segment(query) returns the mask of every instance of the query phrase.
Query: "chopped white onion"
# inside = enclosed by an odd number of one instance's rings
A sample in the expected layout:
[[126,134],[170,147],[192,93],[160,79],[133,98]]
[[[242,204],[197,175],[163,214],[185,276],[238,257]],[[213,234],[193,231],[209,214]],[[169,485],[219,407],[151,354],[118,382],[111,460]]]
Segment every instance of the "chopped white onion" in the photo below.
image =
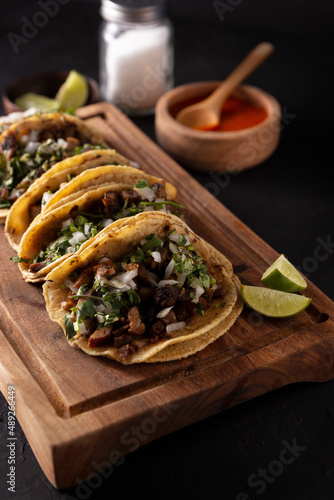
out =
[[71,218],[68,219],[62,222],[62,227],[63,229],[69,225],[73,222],[73,219]]
[[172,253],[175,254],[179,253],[179,249],[178,248],[174,243],[170,242],[169,244],[169,248]]
[[180,244],[180,240],[181,238],[185,238],[185,242],[186,241],[184,246],[186,246],[190,245],[190,242],[187,236],[185,235],[175,234],[171,234],[169,237],[170,240],[176,243]]
[[97,320],[99,323],[103,323],[104,321],[104,315],[100,314],[97,314],[96,316]]
[[170,333],[177,330],[184,328],[186,325],[187,324],[183,321],[179,322],[178,322],[167,325],[166,330],[167,333]]
[[169,236],[169,240],[175,242],[175,243],[179,243],[179,241],[180,235],[178,234],[172,234],[170,235]]
[[51,193],[53,192],[47,191],[43,193],[41,204],[41,209],[43,210],[45,206],[48,202],[53,196],[55,194]]
[[38,152],[40,153],[47,154],[51,154],[53,151],[51,145],[44,143],[45,144],[41,143],[38,147]]
[[165,270],[165,278],[169,278],[169,277],[173,271],[175,265],[175,261],[172,259],[167,266]]
[[185,282],[188,275],[188,273],[184,273],[182,274],[177,274],[177,281],[182,287]]
[[29,141],[25,147],[25,152],[29,154],[35,154],[40,145],[40,143],[38,142]]
[[151,255],[156,263],[161,263],[161,253],[157,251],[155,251],[151,253]]
[[194,280],[190,285],[191,287],[195,289],[195,298],[191,301],[195,303],[196,303],[199,301],[199,297],[204,293],[204,288],[202,287]]
[[158,313],[157,313],[156,317],[159,318],[163,318],[172,310],[173,306],[171,306],[163,309]]
[[[109,322],[113,323],[118,321],[119,319],[120,318],[116,317],[114,318]],[[108,320],[110,320],[110,316],[108,313],[106,316],[105,314],[105,319]]]
[[129,285],[123,285],[123,288],[114,288],[114,291],[113,289],[112,293],[116,293],[115,294],[119,292],[125,292],[132,289],[131,288]]
[[174,285],[179,284],[178,281],[174,280],[162,280],[157,284],[158,288],[160,288],[166,285]]
[[98,275],[96,280],[99,284],[101,286],[108,286],[109,284],[109,283],[108,279],[104,276]]
[[104,312],[106,311],[106,307],[105,305],[101,303],[101,304],[96,305],[94,306],[96,311],[99,312]]
[[22,135],[20,141],[23,144],[27,144],[29,141],[29,136],[25,134],[26,135]]
[[91,227],[91,223],[85,223],[84,226],[84,232],[85,236],[89,236],[90,235]]
[[126,284],[138,275],[138,268],[136,268],[136,269],[122,273],[121,273],[114,277],[114,279],[119,280],[121,283]]
[[66,248],[66,253],[75,253],[75,247],[70,246]]
[[72,235],[72,236],[69,240],[69,244],[72,246],[76,246],[80,241],[84,241],[87,239],[85,235],[85,234],[80,231],[75,231]]
[[108,284],[113,287],[118,289],[122,289],[122,290],[126,288],[128,289],[131,287],[127,287],[127,285],[123,283],[116,278],[115,278],[108,280]]
[[29,140],[33,142],[37,142],[39,137],[39,132],[40,134],[39,130],[31,130],[29,136]]
[[78,288],[76,288],[72,285],[74,285],[73,282],[67,279],[66,280],[65,278],[64,283],[72,292],[76,293],[78,290]]
[[131,279],[128,283],[128,284],[134,291],[137,287],[136,283],[132,280]]
[[148,241],[145,239],[143,239],[140,241],[140,245],[142,246]]
[[155,192],[150,187],[146,186],[143,188],[135,188],[135,189],[141,197],[142,199],[146,199],[149,201],[154,201],[155,197]]
[[102,224],[103,227],[107,227],[109,225],[113,222],[113,220],[109,218],[110,219],[103,219]]
[[87,331],[86,324],[85,326],[84,322],[79,323],[77,322],[78,324],[78,328],[79,326],[78,330],[81,335],[85,334]]
[[[0,124],[8,124],[13,123],[17,121],[19,121],[24,117],[24,113],[22,112],[13,112],[9,114],[10,115],[0,117]],[[21,139],[22,142],[22,138],[25,136],[22,136]]]
[[68,145],[67,140],[66,142],[63,138],[59,138],[57,142],[58,142],[58,144],[62,149],[66,149]]
[[202,287],[198,284],[195,289],[195,293],[197,297],[200,297],[204,292],[204,288]]
[[100,259],[99,262],[100,263],[108,261],[109,261],[111,260],[107,257],[104,257]]

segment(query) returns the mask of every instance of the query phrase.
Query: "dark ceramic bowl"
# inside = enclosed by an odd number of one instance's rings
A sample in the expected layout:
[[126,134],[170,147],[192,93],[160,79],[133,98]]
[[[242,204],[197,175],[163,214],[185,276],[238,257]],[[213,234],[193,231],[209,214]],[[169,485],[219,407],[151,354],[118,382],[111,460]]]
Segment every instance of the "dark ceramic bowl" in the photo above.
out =
[[[57,92],[66,79],[69,73],[68,71],[55,71],[51,72],[48,72],[30,75],[22,78],[10,84],[5,90],[2,97],[4,109],[7,114],[17,111],[21,111],[23,110],[14,103],[16,98],[28,92],[32,92],[54,98]],[[85,104],[91,104],[97,102],[99,99],[99,87],[97,82],[91,78],[85,75],[89,88],[89,93],[87,101]]]

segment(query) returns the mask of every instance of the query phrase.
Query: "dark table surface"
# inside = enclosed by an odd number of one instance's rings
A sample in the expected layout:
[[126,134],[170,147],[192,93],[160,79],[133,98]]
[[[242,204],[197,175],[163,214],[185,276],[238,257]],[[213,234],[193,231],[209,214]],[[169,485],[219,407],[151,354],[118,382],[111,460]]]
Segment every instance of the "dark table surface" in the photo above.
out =
[[[325,294],[334,299],[334,260],[331,252],[324,261],[315,261],[314,254],[319,238],[334,242],[333,218],[333,74],[330,32],[333,8],[329,2],[269,1],[256,0],[249,2],[227,0],[223,2],[200,0],[174,1],[170,3],[170,15],[175,27],[175,84],[207,79],[223,79],[254,45],[265,39],[276,45],[275,54],[248,79],[248,83],[260,86],[279,100],[285,113],[280,144],[275,153],[263,164],[235,176],[219,190],[218,199],[270,245],[300,267]],[[16,493],[8,492],[6,482],[7,466],[5,440],[7,413],[5,398],[0,399],[0,497],[29,500],[77,498],[81,499],[132,498],[136,495],[147,499],[162,498],[265,499],[326,500],[334,497],[334,380],[324,383],[303,383],[287,386],[233,408],[145,445],[129,455],[97,489],[88,484],[64,491],[54,489],[43,474],[23,433],[18,426]],[[59,2],[59,12],[26,43],[22,43],[17,54],[13,51],[7,35],[11,32],[21,34],[24,16],[30,20],[39,7],[37,2],[25,2],[21,0],[3,7],[0,19],[1,34],[0,47],[0,90],[17,77],[43,70],[74,68],[98,79],[98,45],[97,34],[99,23],[98,0]],[[141,129],[154,139],[154,116],[133,119]],[[290,461],[282,467],[277,463],[290,446]],[[208,175],[193,173],[204,186],[210,179]]]

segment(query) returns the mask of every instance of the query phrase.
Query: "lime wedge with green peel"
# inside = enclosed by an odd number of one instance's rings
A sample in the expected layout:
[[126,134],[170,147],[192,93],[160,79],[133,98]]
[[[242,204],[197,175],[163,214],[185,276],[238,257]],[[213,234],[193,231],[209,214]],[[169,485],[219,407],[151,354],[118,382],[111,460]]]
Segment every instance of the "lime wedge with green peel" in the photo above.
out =
[[54,99],[41,95],[30,92],[25,94],[15,99],[15,104],[24,110],[31,108],[35,108],[39,111],[44,112],[52,112],[60,110],[60,104]]
[[312,299],[299,294],[284,292],[263,287],[241,285],[241,294],[244,301],[247,305],[256,311],[266,316],[280,318],[292,316],[297,314],[304,310],[310,303]]
[[295,292],[303,290],[307,287],[307,283],[297,270],[286,258],[283,254],[263,273],[261,280],[264,284],[270,288],[287,292]]
[[69,74],[65,81],[61,86],[58,91],[55,98],[59,103],[61,109],[65,111],[70,108],[74,108],[75,109],[85,104],[88,98],[89,90],[87,81],[83,75],[72,69]]

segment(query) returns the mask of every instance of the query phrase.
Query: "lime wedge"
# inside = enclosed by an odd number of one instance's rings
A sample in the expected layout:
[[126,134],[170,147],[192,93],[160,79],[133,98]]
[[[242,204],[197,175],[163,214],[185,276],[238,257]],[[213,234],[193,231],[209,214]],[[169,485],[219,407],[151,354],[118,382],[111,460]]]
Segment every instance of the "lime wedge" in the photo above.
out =
[[283,254],[263,273],[261,280],[264,284],[270,288],[287,292],[295,292],[303,290],[308,286],[305,281],[298,271],[286,258]]
[[263,287],[241,285],[241,294],[244,301],[251,308],[265,316],[282,318],[292,316],[301,312],[310,304],[311,299],[299,294],[284,292]]
[[31,108],[35,108],[40,111],[45,112],[49,112],[58,111],[60,107],[59,103],[54,99],[41,95],[30,92],[25,94],[15,99],[15,104],[24,110]]
[[88,98],[89,89],[88,88],[88,84],[84,76],[83,76],[75,70],[71,70],[65,82],[61,86],[58,91],[55,98],[59,103],[61,109],[65,111],[71,108],[75,109],[85,104]]

